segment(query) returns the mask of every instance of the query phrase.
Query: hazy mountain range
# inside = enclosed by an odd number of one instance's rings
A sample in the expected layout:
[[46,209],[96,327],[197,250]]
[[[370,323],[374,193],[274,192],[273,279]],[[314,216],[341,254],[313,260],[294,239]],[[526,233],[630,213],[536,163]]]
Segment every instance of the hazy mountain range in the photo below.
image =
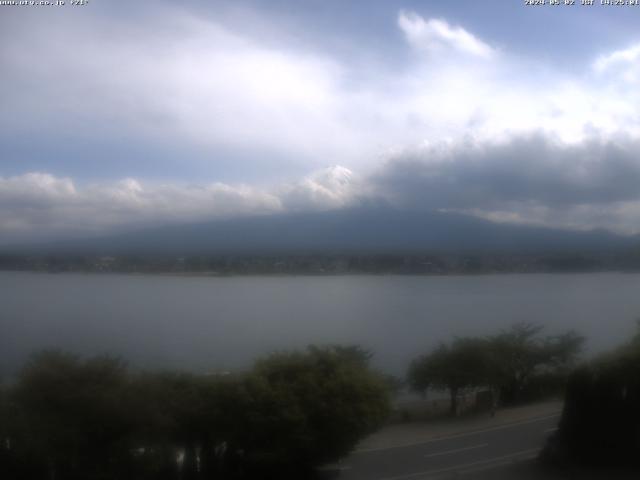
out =
[[461,214],[400,210],[387,207],[360,207],[333,211],[249,217],[190,224],[149,228],[97,238],[68,240],[36,245],[13,247],[9,250],[15,252],[117,255],[128,254],[179,255],[345,253],[371,254],[382,253],[524,253],[613,251],[640,245],[638,236],[622,236],[604,230],[576,231],[497,223]]

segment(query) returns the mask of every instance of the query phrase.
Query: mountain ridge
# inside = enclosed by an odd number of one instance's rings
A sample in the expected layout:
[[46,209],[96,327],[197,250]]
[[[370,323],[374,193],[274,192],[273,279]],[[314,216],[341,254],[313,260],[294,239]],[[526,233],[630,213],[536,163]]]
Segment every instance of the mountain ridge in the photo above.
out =
[[640,244],[639,236],[623,236],[602,229],[586,231],[566,230],[535,226],[498,223],[463,214],[399,209],[388,207],[357,207],[330,211],[280,214],[228,219],[178,225],[165,225],[94,238],[77,239],[14,247],[1,250],[22,253],[116,255],[134,254],[163,255],[206,255],[340,253],[384,254],[393,253],[505,253],[598,252],[630,248]]

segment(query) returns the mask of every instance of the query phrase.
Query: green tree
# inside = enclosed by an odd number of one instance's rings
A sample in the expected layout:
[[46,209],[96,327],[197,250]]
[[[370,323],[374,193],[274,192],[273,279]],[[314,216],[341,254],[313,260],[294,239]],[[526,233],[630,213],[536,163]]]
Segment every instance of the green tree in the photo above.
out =
[[[8,431],[19,457],[19,475],[7,474],[7,478],[92,479],[134,478],[141,480],[228,478],[300,478],[318,465],[337,459],[350,451],[359,439],[379,426],[390,409],[385,378],[368,368],[370,353],[358,347],[327,347],[309,347],[306,351],[275,354],[258,361],[250,372],[243,375],[199,375],[177,372],[155,372],[130,375],[121,360],[109,357],[98,357],[86,360],[61,352],[43,352],[32,357],[21,373],[9,399],[13,424],[4,428],[5,396],[0,397],[0,435]],[[178,452],[182,453],[181,467],[176,460]]]
[[457,399],[460,392],[467,388],[490,387],[494,392],[499,391],[502,402],[510,403],[517,402],[526,388],[532,384],[532,380],[536,380],[538,385],[562,385],[581,350],[585,338],[572,331],[554,336],[541,336],[542,327],[525,323],[514,324],[510,329],[490,337],[468,337],[456,338],[449,344],[442,343],[430,353],[417,358],[410,364],[407,375],[409,385],[416,391],[424,393],[430,388],[448,390],[450,394],[450,413],[455,414],[458,409]]
[[566,374],[575,362],[582,348],[585,338],[572,331],[556,336],[541,337],[542,326],[526,323],[519,323],[514,325],[508,330],[490,338],[489,342],[492,358],[492,382],[500,389],[502,400],[508,403],[514,403],[519,400],[528,383],[535,375],[552,372]]
[[450,414],[455,415],[458,410],[458,396],[463,389],[487,385],[490,381],[490,360],[487,341],[480,338],[463,337],[454,339],[450,344],[441,343],[435,350],[428,354],[418,358],[411,363],[408,373],[409,384],[417,391],[424,392],[430,387],[437,389],[448,390],[450,395]]
[[277,353],[258,361],[245,383],[247,404],[240,441],[248,469],[264,478],[300,477],[317,465],[337,460],[351,451],[359,440],[380,426],[389,411],[388,391],[383,378],[368,368],[367,361],[370,355],[360,348],[325,347],[309,347],[306,352]]
[[127,439],[131,425],[127,410],[121,402],[127,379],[125,365],[118,359],[107,357],[98,357],[82,362],[77,357],[60,352],[50,351],[34,355],[20,374],[15,390],[15,397],[21,417],[21,438],[16,439],[21,449],[27,450],[32,457],[44,465],[49,478],[96,478],[109,472],[113,465],[121,465],[120,459],[128,456]]
[[[136,412],[137,424],[135,431],[135,443],[143,447],[145,452],[138,456],[139,469],[156,478],[180,478],[184,480],[194,478],[207,478],[230,473],[233,469],[231,452],[240,448],[238,438],[241,434],[243,419],[248,413],[249,403],[246,398],[246,390],[243,377],[230,375],[198,375],[182,372],[151,372],[134,377],[130,394]],[[178,452],[182,452],[183,458],[179,469],[176,459]]]

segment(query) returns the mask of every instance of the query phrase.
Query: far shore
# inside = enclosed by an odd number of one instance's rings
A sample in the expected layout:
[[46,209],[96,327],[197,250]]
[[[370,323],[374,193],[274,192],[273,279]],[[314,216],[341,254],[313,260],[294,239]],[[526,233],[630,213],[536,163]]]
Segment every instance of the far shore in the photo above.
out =
[[94,270],[56,270],[0,269],[0,273],[20,273],[54,275],[97,275],[152,276],[194,278],[271,277],[279,278],[298,277],[474,277],[520,275],[556,275],[609,274],[640,274],[640,269],[576,270],[557,271],[549,270],[525,271],[450,272],[432,273],[397,272],[228,272],[206,271],[128,271],[112,270],[108,271]]

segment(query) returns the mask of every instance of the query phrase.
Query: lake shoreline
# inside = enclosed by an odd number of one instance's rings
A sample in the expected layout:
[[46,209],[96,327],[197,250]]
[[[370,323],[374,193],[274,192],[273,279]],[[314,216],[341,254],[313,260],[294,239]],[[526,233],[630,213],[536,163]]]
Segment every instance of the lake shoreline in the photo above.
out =
[[424,277],[428,278],[435,277],[472,277],[495,276],[524,275],[569,275],[592,274],[627,274],[632,275],[640,273],[640,269],[571,270],[558,271],[546,270],[526,271],[528,270],[467,272],[425,273],[399,272],[309,272],[290,273],[266,272],[243,272],[223,273],[212,271],[208,272],[188,271],[182,272],[160,271],[156,272],[142,271],[106,271],[84,270],[22,270],[0,269],[0,273],[21,273],[55,275],[87,275],[110,276],[118,275],[127,276],[148,276],[186,278],[235,278],[258,277],[271,278],[306,277],[314,278],[349,277]]

